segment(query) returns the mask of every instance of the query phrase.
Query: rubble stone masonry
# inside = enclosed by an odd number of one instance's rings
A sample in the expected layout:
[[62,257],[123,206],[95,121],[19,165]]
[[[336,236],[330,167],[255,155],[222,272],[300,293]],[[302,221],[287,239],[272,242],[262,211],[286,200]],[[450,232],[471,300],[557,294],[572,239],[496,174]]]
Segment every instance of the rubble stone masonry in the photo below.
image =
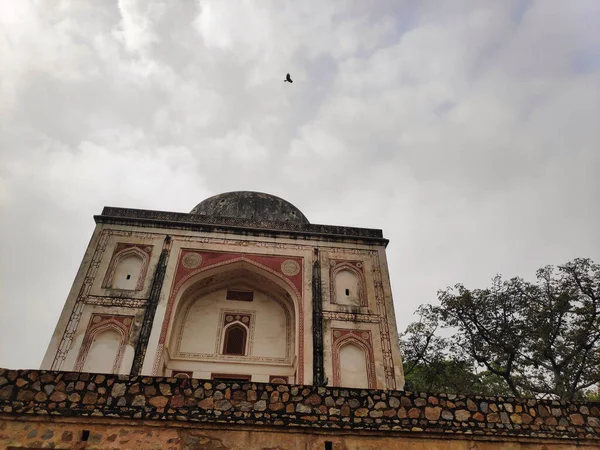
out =
[[[245,382],[238,383],[191,379],[0,369],[0,449],[9,446],[69,448],[180,448],[198,449],[221,448],[318,449],[329,438],[333,449],[370,448],[368,441],[379,437],[399,445],[385,443],[388,448],[446,448],[450,449],[519,448],[600,448],[600,403],[578,403],[505,397],[491,397],[273,384]],[[297,444],[262,447],[248,442],[248,432],[254,432],[257,442],[280,435],[296,439]],[[235,435],[246,436],[243,445],[228,447],[221,440]],[[209,429],[218,430],[218,446],[199,431]],[[81,430],[87,422],[92,432],[81,447]],[[439,440],[441,447],[418,447],[418,442]],[[123,440],[130,432],[134,434],[145,427],[137,441]],[[524,443],[510,447],[500,446],[501,442]],[[360,437],[362,444],[347,444]],[[479,442],[475,447],[467,446],[467,442]],[[256,433],[263,436],[257,441]]]

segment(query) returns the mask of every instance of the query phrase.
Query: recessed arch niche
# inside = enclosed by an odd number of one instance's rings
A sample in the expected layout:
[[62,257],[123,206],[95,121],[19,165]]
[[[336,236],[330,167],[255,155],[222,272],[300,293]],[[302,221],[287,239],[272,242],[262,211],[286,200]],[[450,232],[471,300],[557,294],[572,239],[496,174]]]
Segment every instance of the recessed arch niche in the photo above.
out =
[[367,306],[366,296],[364,286],[364,277],[362,271],[362,264],[354,262],[340,262],[332,261],[332,265],[330,273],[331,295],[331,302],[335,304],[354,307]]
[[135,246],[131,246],[119,250],[114,254],[103,282],[103,288],[122,290],[140,290],[143,288],[145,276],[148,268],[149,260],[149,254]]
[[[191,370],[204,377],[214,373],[249,375],[258,381],[267,380],[274,375],[292,377],[296,376],[299,335],[297,298],[292,289],[267,270],[247,260],[240,260],[199,271],[182,285],[174,304],[174,311],[166,338],[165,370]],[[227,290],[253,291],[253,301],[228,299]],[[243,351],[227,352],[228,338],[243,339]]]

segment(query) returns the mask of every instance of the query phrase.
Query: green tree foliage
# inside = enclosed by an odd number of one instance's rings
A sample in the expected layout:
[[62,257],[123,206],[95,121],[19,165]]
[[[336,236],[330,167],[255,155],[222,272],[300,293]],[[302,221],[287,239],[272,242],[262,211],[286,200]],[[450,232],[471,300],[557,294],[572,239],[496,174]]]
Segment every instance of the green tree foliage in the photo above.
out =
[[[592,394],[592,388],[600,383],[600,266],[587,259],[576,259],[557,268],[549,266],[538,270],[536,282],[528,282],[520,278],[504,280],[498,275],[489,288],[470,290],[460,284],[439,292],[440,306],[423,305],[418,311],[421,320],[410,325],[401,337],[405,363],[405,374],[411,389],[455,392],[545,397],[567,400],[581,399]],[[439,332],[444,329],[451,332],[450,337],[442,337]]]

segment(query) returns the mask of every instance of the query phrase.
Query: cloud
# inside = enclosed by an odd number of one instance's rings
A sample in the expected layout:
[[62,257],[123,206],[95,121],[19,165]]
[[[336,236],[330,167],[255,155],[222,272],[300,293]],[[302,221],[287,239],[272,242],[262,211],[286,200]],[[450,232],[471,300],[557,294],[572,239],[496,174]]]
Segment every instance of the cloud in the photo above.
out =
[[[532,277],[536,268],[586,255],[600,261],[598,181],[595,171],[600,165],[598,120],[600,109],[599,7],[596,2],[521,1],[493,2],[380,1],[369,4],[355,0],[337,2],[215,1],[181,2],[122,0],[114,4],[70,2],[55,4],[0,2],[0,273],[0,367],[38,367],[94,226],[92,218],[105,205],[187,212],[202,199],[220,192],[243,189],[271,192],[296,204],[312,222],[382,228],[391,241],[388,253],[398,324],[403,330],[418,304],[435,301],[437,289],[459,282],[482,288],[495,273]],[[291,72],[295,84],[282,83],[286,72]]]

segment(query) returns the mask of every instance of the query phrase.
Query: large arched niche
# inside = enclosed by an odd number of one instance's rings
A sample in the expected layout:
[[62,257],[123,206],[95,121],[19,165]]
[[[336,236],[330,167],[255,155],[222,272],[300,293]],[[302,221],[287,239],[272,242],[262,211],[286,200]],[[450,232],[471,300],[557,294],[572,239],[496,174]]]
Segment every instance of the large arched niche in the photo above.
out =
[[[273,376],[287,377],[290,381],[295,379],[299,350],[299,306],[297,295],[284,279],[251,261],[242,259],[223,265],[202,270],[191,277],[180,286],[175,299],[165,342],[164,368],[166,376],[175,371],[192,371],[195,375],[202,378],[221,374],[250,376],[253,381],[267,381]],[[244,354],[226,354],[224,349],[227,328],[236,322],[247,329],[247,341]],[[227,290],[253,291],[253,301],[228,300]]]

